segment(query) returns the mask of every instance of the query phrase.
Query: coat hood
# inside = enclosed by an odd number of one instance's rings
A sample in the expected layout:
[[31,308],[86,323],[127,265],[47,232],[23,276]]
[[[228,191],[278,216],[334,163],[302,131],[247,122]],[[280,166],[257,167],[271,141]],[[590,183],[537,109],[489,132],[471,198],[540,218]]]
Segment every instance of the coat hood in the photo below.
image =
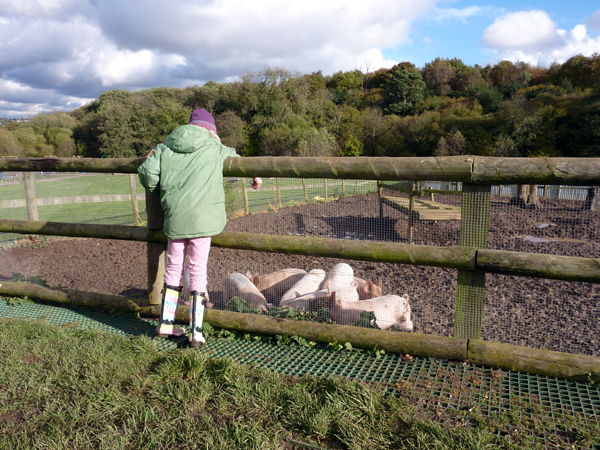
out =
[[165,144],[173,151],[177,153],[192,153],[198,150],[211,139],[213,139],[207,129],[194,125],[184,125],[176,128],[166,139]]

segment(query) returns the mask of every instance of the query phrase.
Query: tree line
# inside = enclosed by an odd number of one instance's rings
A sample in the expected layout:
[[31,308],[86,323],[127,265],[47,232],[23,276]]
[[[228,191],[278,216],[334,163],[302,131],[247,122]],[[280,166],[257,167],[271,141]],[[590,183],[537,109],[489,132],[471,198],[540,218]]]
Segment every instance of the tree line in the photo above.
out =
[[485,66],[468,66],[459,59],[437,58],[420,69],[408,61],[372,72],[355,70],[324,76],[321,71],[305,74],[269,67],[259,72],[244,72],[236,82],[224,83],[211,82],[185,89],[162,87],[131,92],[119,89],[104,92],[95,100],[73,111],[39,115],[26,122],[10,122],[0,126],[0,156],[28,156],[141,157],[179,125],[187,123],[191,110],[202,106],[213,114],[223,143],[234,148],[243,156],[416,156],[472,154],[492,156],[556,156],[573,157],[600,156],[600,55],[587,56],[577,55],[565,62],[545,68],[507,61]]

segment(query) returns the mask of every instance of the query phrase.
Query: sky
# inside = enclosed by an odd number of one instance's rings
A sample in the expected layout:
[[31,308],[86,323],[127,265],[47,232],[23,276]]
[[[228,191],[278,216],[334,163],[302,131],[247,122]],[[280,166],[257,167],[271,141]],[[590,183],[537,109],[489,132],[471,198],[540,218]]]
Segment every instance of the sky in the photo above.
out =
[[600,53],[600,0],[224,0],[0,0],[0,117],[18,118],[56,111],[70,111],[95,99],[103,92],[114,89],[137,90],[163,86],[174,87],[201,86],[209,80],[224,83],[236,81],[242,73],[276,67],[303,74],[321,70],[324,75],[357,69],[367,72],[408,60],[420,68],[437,58],[458,58],[468,65],[492,65],[502,60],[521,61],[534,65],[547,67],[554,62],[562,63],[574,55]]

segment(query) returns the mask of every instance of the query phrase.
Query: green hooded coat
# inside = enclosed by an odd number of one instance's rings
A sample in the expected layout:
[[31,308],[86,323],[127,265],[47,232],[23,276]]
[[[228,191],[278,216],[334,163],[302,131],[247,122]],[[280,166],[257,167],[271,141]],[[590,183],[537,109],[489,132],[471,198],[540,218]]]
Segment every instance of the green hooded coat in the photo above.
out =
[[153,153],[138,169],[140,182],[151,194],[160,197],[164,216],[164,233],[170,240],[210,236],[218,234],[225,228],[226,222],[225,197],[223,185],[223,162],[230,157],[238,157],[234,149],[225,146],[216,138],[211,137],[207,129],[194,125],[184,125],[175,129],[167,138],[165,144],[158,144]]

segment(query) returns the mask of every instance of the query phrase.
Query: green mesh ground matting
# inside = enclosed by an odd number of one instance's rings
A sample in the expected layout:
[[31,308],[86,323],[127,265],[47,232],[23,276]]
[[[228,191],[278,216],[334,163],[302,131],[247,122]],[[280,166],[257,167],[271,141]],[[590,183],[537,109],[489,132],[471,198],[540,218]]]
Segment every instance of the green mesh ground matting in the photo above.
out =
[[[0,300],[0,317],[7,318],[19,318],[33,320],[40,320],[55,325],[76,329],[97,329],[130,337],[145,335],[154,337],[154,333],[157,323],[154,321],[122,315],[112,314],[101,312],[88,308],[66,307],[35,303],[24,303],[17,306],[11,306],[8,301]],[[186,344],[188,339],[184,336],[179,338],[161,339],[155,338],[158,350],[171,350]]]
[[[198,350],[216,358],[230,358],[254,368],[260,367],[294,377],[311,376],[319,377],[340,376],[369,383],[386,395],[403,397],[416,407],[416,411],[425,411],[443,421],[467,423],[485,418],[495,425],[499,435],[527,436],[544,448],[600,449],[600,386],[589,383],[568,381],[554,378],[486,368],[430,358],[413,358],[396,355],[379,355],[362,351],[335,351],[324,348],[309,348],[268,343],[259,340],[223,339],[214,338]],[[73,328],[94,328],[131,337],[142,335],[154,336],[156,321],[100,312],[85,308],[66,307],[35,303],[25,303],[14,307],[2,300],[0,304],[0,317],[13,317],[34,320],[43,320],[51,324]],[[188,345],[185,337],[155,340],[159,350],[169,350]]]

